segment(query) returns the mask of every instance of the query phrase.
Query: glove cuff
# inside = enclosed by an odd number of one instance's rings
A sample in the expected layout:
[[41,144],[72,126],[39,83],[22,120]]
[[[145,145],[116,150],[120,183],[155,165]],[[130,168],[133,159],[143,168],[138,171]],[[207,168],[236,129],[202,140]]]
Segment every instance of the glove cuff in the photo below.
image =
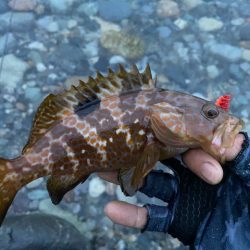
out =
[[147,211],[147,223],[143,229],[142,228],[142,232],[147,231],[151,231],[162,232],[167,233],[168,230],[172,220],[172,215],[171,211],[168,207],[164,206],[159,206],[151,204],[148,204],[143,207],[146,207]]

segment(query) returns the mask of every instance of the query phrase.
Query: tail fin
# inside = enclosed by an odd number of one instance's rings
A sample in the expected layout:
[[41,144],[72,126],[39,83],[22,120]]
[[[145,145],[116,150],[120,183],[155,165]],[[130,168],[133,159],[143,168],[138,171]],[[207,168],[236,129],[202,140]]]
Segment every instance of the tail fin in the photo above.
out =
[[10,206],[18,190],[17,189],[15,183],[15,173],[13,173],[13,176],[9,175],[11,170],[9,168],[8,170],[7,163],[10,161],[0,158],[0,227]]

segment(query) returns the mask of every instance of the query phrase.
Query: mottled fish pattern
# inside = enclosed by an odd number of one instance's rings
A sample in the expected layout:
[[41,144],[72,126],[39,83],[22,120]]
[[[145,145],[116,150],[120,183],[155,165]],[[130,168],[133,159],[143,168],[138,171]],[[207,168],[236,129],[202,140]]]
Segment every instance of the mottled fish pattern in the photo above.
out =
[[141,74],[135,65],[129,73],[121,65],[119,71],[113,72],[110,68],[107,77],[98,72],[95,79],[91,77],[87,82],[80,81],[79,85],[56,95],[50,94],[39,107],[34,120],[29,140],[20,156],[12,160],[0,159],[0,223],[2,222],[18,190],[25,185],[38,178],[48,176],[47,188],[53,203],[58,204],[62,199],[65,193],[86,180],[91,173],[99,171],[107,171],[118,170],[120,183],[125,194],[133,195],[144,177],[152,170],[158,160],[168,158],[181,153],[190,148],[202,147],[206,151],[223,161],[223,154],[214,148],[219,147],[229,147],[242,126],[241,120],[233,116],[214,104],[200,98],[183,93],[156,88],[156,82],[152,77],[149,65]]

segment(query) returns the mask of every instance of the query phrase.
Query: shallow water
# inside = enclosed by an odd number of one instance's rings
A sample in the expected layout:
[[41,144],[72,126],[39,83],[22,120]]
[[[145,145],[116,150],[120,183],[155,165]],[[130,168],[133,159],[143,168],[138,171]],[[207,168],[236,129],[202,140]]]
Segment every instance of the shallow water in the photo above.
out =
[[[95,75],[96,69],[105,74],[108,67],[116,68],[118,63],[124,64],[128,68],[133,62],[142,70],[149,62],[154,74],[158,76],[158,85],[166,88],[184,91],[213,100],[222,94],[231,93],[233,97],[231,111],[244,119],[246,123],[246,131],[250,130],[248,104],[250,100],[250,4],[248,0],[231,1],[193,0],[181,0],[177,1],[163,0],[144,1],[140,0],[101,0],[97,1],[69,0],[8,0],[0,2],[0,141],[0,155],[9,158],[19,155],[27,140],[33,116],[39,104],[47,94],[68,87],[80,77],[84,79],[89,75]],[[94,177],[90,182],[100,191],[97,198],[93,198],[93,190],[85,184],[71,192],[57,209],[49,204],[44,181],[40,180],[25,188],[18,194],[9,214],[19,214],[27,211],[60,214],[64,218],[74,215],[74,223],[84,234],[92,249],[145,249],[181,249],[181,245],[175,240],[160,234],[141,234],[136,231],[113,226],[103,215],[103,207],[106,202],[122,195],[114,186],[98,180]],[[134,199],[134,202],[145,202],[140,196]]]

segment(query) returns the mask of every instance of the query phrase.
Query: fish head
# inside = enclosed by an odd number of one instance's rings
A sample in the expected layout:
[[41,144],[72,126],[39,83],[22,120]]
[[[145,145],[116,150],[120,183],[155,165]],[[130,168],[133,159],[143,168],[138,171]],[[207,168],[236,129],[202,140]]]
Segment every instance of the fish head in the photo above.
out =
[[162,102],[155,105],[155,112],[152,113],[152,127],[156,136],[165,146],[169,146],[183,148],[201,148],[221,162],[225,162],[224,155],[226,148],[232,147],[236,136],[241,130],[244,124],[241,119],[229,113],[226,109],[221,107],[215,103],[190,95],[183,95],[182,101],[176,102]]

